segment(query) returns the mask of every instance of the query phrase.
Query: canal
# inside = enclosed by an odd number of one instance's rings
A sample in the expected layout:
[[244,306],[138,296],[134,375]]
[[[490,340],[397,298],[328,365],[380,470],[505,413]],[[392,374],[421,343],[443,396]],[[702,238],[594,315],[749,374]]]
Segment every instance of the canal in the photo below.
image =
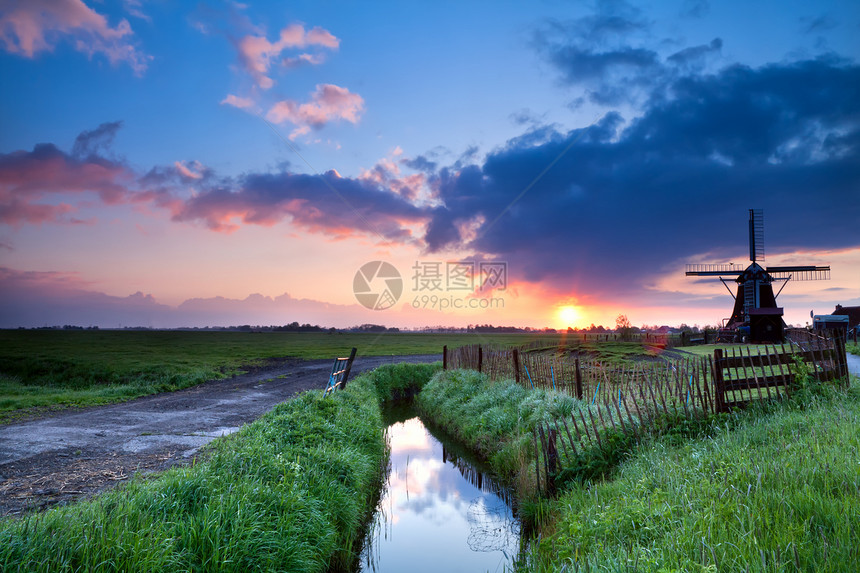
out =
[[390,472],[361,556],[361,571],[379,573],[404,572],[493,572],[511,569],[519,547],[519,521],[514,517],[508,493],[487,476],[487,469],[440,431],[427,429],[411,407],[398,406],[386,409],[385,414],[391,451]]

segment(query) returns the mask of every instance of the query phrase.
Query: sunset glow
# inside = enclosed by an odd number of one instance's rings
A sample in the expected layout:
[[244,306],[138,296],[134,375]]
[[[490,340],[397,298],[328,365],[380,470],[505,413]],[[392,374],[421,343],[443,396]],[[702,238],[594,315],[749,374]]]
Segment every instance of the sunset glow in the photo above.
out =
[[[718,280],[684,276],[684,263],[748,264],[748,209],[763,209],[767,263],[831,265],[830,281],[789,282],[778,300],[788,324],[805,324],[809,315],[860,304],[860,146],[860,45],[856,40],[857,13],[849,2],[763,3],[753,17],[736,18],[744,3],[677,0],[648,5],[625,2],[506,4],[489,11],[483,3],[423,4],[386,2],[378,12],[353,3],[281,2],[18,2],[0,10],[0,213],[0,328],[76,325],[162,327],[305,323],[344,327],[368,323],[410,328],[483,324],[540,328],[613,326],[621,313],[635,325],[714,325],[730,314],[733,300]],[[364,294],[387,302],[367,309],[355,295],[355,274],[363,265],[380,261],[396,267],[402,288],[391,290],[393,277],[373,281]]]
[[563,328],[579,326],[578,322],[580,318],[580,313],[576,306],[567,305],[560,308],[558,312],[558,317],[560,320],[560,327]]

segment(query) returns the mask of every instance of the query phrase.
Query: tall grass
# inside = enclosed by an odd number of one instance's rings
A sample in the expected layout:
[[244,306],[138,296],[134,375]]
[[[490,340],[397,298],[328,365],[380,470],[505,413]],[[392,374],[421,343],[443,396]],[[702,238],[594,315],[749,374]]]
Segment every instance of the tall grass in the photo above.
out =
[[85,502],[0,522],[0,571],[279,571],[312,572],[348,570],[353,564],[378,491],[387,454],[379,405],[387,390],[424,384],[438,365],[389,365],[354,379],[347,388],[323,399],[320,392],[309,392],[281,405],[233,435],[211,442],[206,460],[191,467],[173,469],[153,479],[136,478],[130,485]]
[[611,481],[569,484],[569,489],[551,504],[552,519],[530,559],[529,569],[536,571],[707,571],[855,571],[860,559],[860,402],[856,392],[807,394],[802,405],[793,401],[762,411],[738,414],[711,427],[709,436],[680,443],[668,438],[640,446],[630,460],[623,462]]
[[529,463],[533,458],[532,433],[537,424],[570,415],[579,402],[568,395],[552,391],[529,390],[511,381],[489,383],[484,375],[470,370],[451,370],[438,372],[416,398],[416,404],[423,417],[445,430],[490,464],[494,471],[501,477],[512,482],[521,498],[529,497],[534,493],[535,479]]

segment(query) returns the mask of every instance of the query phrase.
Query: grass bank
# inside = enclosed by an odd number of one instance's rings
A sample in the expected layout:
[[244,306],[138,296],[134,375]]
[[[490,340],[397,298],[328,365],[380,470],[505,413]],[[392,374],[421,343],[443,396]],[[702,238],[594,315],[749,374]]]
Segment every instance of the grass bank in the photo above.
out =
[[557,571],[565,567],[572,571],[730,571],[853,571],[860,559],[860,394],[856,391],[811,399],[802,409],[786,403],[763,413],[738,414],[733,428],[713,424],[707,436],[677,444],[665,439],[639,446],[611,479],[597,483],[575,483],[551,504],[551,517],[529,565],[532,571]]
[[[638,444],[622,439],[604,439],[604,449],[583,452],[576,467],[568,468],[558,497],[526,505],[527,518],[534,520],[540,534],[519,566],[525,571],[644,571],[663,572],[710,571],[853,571],[860,560],[860,411],[860,391],[856,379],[847,391],[802,380],[793,400],[703,420],[665,419],[655,425],[651,437]],[[530,471],[528,442],[535,421],[568,414],[588,405],[542,393],[525,391],[509,383],[487,384],[478,373],[453,371],[437,374],[417,399],[421,410],[490,461],[502,475],[517,474],[521,493],[534,478]]]
[[323,400],[320,392],[309,392],[281,405],[237,433],[212,442],[203,461],[191,467],[173,469],[155,478],[137,478],[129,485],[82,503],[0,522],[0,570],[53,571],[247,571],[251,570],[313,572],[349,569],[353,563],[378,492],[386,454],[379,403],[395,392],[413,391],[427,381],[439,365],[388,365],[354,379],[347,388]]
[[583,407],[585,403],[559,392],[540,390],[529,390],[511,381],[489,383],[485,375],[469,370],[439,371],[423,389],[416,399],[416,404],[422,416],[452,435],[481,458],[487,461],[498,476],[513,486],[521,500],[526,501],[534,495],[535,479],[531,462],[533,458],[532,433],[537,424],[562,417],[569,417],[576,408]]

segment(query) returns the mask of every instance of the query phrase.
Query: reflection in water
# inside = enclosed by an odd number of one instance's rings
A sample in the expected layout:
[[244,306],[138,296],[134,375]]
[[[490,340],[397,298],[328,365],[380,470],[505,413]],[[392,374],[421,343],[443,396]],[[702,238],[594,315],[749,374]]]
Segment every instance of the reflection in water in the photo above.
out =
[[388,427],[388,438],[391,450],[391,470],[362,557],[362,570],[382,573],[400,571],[415,573],[422,571],[500,571],[511,565],[517,552],[519,540],[519,527],[507,502],[508,494],[479,470],[463,451],[450,444],[444,445],[427,430],[418,418],[399,412],[399,419]]

